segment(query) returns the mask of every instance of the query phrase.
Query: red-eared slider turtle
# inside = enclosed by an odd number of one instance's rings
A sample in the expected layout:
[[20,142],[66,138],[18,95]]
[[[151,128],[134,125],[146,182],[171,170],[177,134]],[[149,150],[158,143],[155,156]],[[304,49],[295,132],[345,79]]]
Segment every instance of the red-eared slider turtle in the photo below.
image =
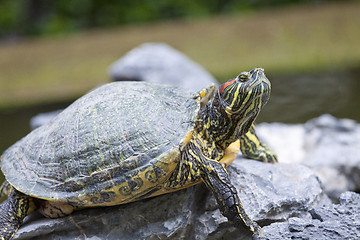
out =
[[111,83],[98,88],[79,99],[62,112],[49,123],[35,130],[6,150],[2,155],[1,168],[6,178],[1,191],[10,195],[0,206],[0,238],[10,240],[28,213],[36,209],[48,217],[55,218],[67,215],[77,208],[118,205],[178,190],[203,181],[216,198],[222,213],[237,227],[242,227],[245,223],[251,230],[261,234],[262,230],[246,213],[242,206],[236,190],[230,181],[225,167],[233,161],[240,148],[245,156],[267,162],[276,162],[276,155],[257,139],[255,134],[253,122],[270,97],[270,83],[261,68],[242,73],[234,79],[221,85],[218,91],[213,85],[196,94],[181,88],[141,82],[123,82]]

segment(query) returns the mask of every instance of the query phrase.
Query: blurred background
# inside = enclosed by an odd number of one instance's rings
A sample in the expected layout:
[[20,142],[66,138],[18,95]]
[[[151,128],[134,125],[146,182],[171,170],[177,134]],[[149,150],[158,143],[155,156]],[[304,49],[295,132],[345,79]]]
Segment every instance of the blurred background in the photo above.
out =
[[77,1],[65,0],[0,0],[0,153],[30,131],[29,122],[30,118],[38,113],[64,108],[77,98],[96,86],[109,82],[107,72],[110,65],[134,47],[146,42],[164,42],[185,54],[208,70],[218,81],[223,82],[245,70],[250,70],[255,67],[263,67],[273,86],[272,97],[260,116],[257,122],[272,122],[301,123],[327,112],[339,118],[349,118],[360,121],[359,103],[360,99],[360,1],[291,0],[194,0],[190,1],[160,0],[156,1],[136,0],[111,1],[105,0],[81,0]]

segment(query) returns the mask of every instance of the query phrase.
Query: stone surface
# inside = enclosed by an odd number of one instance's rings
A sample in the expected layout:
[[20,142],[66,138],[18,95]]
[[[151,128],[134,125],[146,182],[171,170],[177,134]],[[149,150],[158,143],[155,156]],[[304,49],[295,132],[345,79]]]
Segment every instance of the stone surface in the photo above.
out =
[[266,164],[252,160],[243,160],[232,163],[229,173],[233,184],[241,189],[239,196],[244,202],[244,206],[247,211],[255,220],[267,223],[277,221],[284,221],[291,216],[300,216],[307,213],[305,212],[320,203],[329,202],[327,197],[323,193],[320,183],[313,171],[306,167],[298,164]]
[[306,218],[301,218],[295,217],[291,218],[286,222],[280,222],[272,224],[263,228],[265,237],[260,239],[276,240],[299,239],[321,239],[344,240],[344,239],[351,240],[359,239],[360,233],[360,194],[352,192],[344,192],[339,199],[340,204],[329,204],[316,207],[310,210],[310,215]]
[[53,111],[45,113],[40,113],[34,116],[30,119],[30,127],[32,130],[41,126],[45,124],[50,121],[62,111],[63,110],[55,110],[57,111]]
[[355,191],[360,191],[360,125],[353,120],[345,119],[338,119],[330,115],[326,114],[311,120],[304,124],[296,124],[290,125],[281,123],[261,124],[257,126],[258,133],[278,155],[280,162],[292,162],[301,163],[312,169],[320,179],[326,192],[332,199],[336,200],[342,192],[350,190]]
[[[112,207],[87,209],[76,212],[68,217],[57,219],[46,219],[35,214],[28,217],[16,235],[16,239],[70,239],[86,237],[90,239],[229,239],[235,238],[240,239],[251,239],[251,233],[245,228],[241,230],[235,228],[223,217],[218,209],[216,201],[202,183],[198,185],[181,191],[125,205]],[[249,215],[261,224],[268,224],[275,221],[284,221],[290,217],[305,215],[307,211],[321,203],[328,202],[322,191],[320,183],[311,170],[303,166],[295,164],[269,164],[238,158],[228,169],[231,180],[238,190],[240,198]]]
[[340,193],[349,190],[356,191],[360,191],[360,125],[353,120],[345,119],[337,119],[330,115],[324,115],[305,123],[305,148],[307,155],[303,163],[313,169],[321,179],[326,190],[329,195],[334,198],[338,198]]
[[202,67],[198,64],[194,62],[186,56],[168,45],[163,43],[146,43],[132,50],[109,67],[109,75],[112,80],[117,81],[127,80],[144,81],[160,83],[178,86],[194,90],[199,90],[213,83],[218,84],[215,78],[211,75]]

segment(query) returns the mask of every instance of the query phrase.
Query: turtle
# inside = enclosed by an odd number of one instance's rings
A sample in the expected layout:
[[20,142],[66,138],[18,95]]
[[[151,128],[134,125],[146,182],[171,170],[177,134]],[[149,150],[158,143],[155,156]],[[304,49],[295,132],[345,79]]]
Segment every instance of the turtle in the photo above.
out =
[[256,136],[254,121],[270,97],[271,85],[261,67],[240,73],[237,77],[224,83],[218,88],[213,84],[198,92],[172,86],[141,82],[120,82],[108,83],[93,90],[78,99],[48,123],[34,130],[6,150],[1,157],[1,169],[6,179],[1,188],[1,193],[9,196],[0,206],[0,239],[11,239],[21,225],[24,217],[34,210],[38,211],[46,217],[53,218],[63,217],[83,208],[120,205],[176,191],[203,182],[215,197],[221,212],[235,227],[244,228],[244,225],[255,234],[263,234],[260,226],[248,216],[232,183],[225,168],[234,161],[240,150],[245,157],[271,163],[277,162],[277,155]]

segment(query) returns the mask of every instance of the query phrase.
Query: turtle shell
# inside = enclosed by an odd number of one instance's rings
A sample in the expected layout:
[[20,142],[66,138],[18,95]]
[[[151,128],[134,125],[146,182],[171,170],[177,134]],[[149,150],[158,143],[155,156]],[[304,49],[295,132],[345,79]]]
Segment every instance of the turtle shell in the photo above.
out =
[[81,97],[46,125],[36,129],[20,140],[3,153],[1,165],[4,174],[8,182],[18,190],[28,195],[38,198],[57,201],[65,201],[80,205],[94,205],[106,202],[112,204],[116,202],[126,202],[130,199],[141,198],[159,183],[162,179],[166,179],[174,167],[180,153],[180,147],[186,135],[192,131],[200,106],[199,97],[193,92],[176,87],[140,82],[117,82],[104,85]]

